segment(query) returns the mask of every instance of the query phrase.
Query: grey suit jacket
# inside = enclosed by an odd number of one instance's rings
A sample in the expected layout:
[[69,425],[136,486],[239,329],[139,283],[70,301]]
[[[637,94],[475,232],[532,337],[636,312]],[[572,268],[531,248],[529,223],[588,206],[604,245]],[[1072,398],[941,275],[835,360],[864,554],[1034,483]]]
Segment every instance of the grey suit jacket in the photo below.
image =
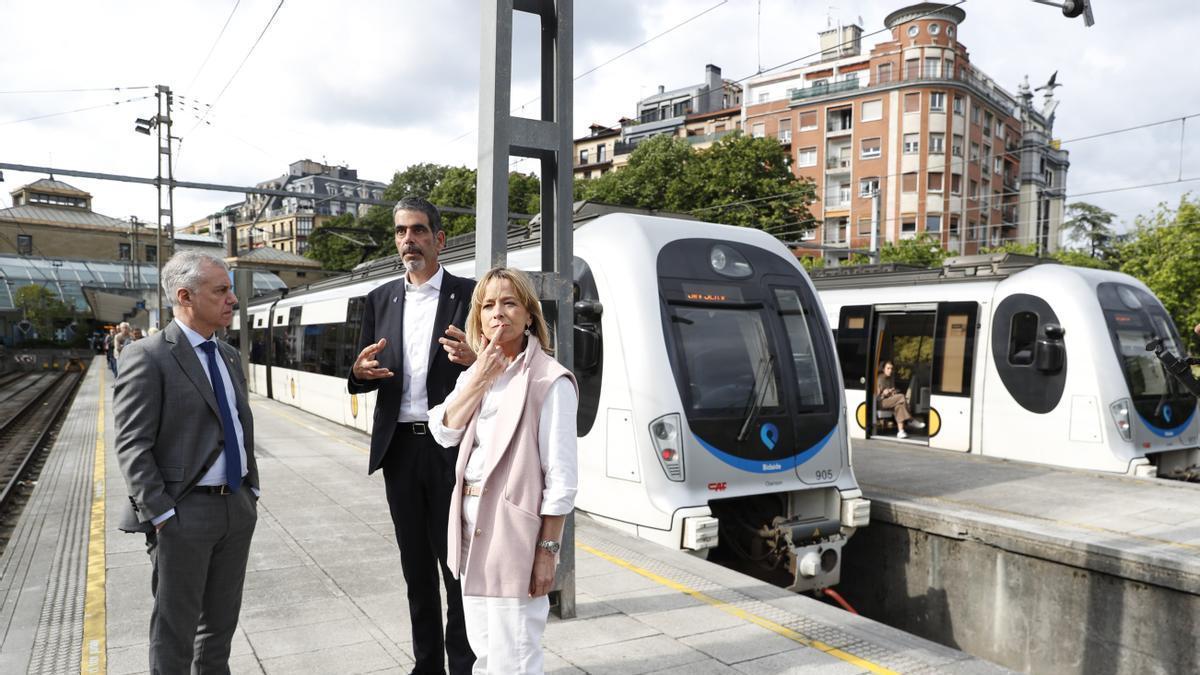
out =
[[[197,355],[179,326],[173,321],[163,331],[130,344],[122,350],[114,395],[114,415],[116,423],[116,454],[129,491],[131,507],[119,526],[122,530],[146,532],[152,529],[151,520],[173,508],[210,468],[223,449],[224,435],[214,392]],[[260,487],[253,449],[253,419],[248,403],[246,385],[237,350],[218,340],[219,352],[233,381],[238,414],[242,425],[248,468],[245,480],[251,487]]]

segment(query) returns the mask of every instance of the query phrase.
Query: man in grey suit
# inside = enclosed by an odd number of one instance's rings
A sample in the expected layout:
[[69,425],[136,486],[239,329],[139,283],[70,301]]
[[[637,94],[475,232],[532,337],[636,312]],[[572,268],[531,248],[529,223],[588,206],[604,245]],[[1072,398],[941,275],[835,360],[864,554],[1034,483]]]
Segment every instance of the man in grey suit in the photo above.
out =
[[117,457],[129,490],[131,506],[120,529],[145,533],[153,566],[151,589],[155,599],[150,622],[149,669],[154,673],[228,673],[229,648],[237,624],[250,545],[257,518],[258,476],[253,450],[253,424],[238,354],[231,346],[215,339],[216,330],[229,326],[236,302],[225,261],[205,253],[185,252],[174,255],[163,267],[161,284],[174,308],[175,318],[162,332],[130,344],[121,352],[114,398]]

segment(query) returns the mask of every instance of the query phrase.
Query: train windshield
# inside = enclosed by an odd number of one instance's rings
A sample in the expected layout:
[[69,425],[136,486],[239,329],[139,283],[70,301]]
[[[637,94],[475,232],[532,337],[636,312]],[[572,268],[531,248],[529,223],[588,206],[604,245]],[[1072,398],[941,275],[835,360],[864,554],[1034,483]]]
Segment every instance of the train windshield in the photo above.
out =
[[690,413],[727,415],[747,412],[756,404],[764,408],[775,408],[779,406],[778,384],[763,319],[758,309],[702,307],[669,305],[671,320],[675,325],[690,395],[685,403]]
[[1172,321],[1159,301],[1152,295],[1139,288],[1127,284],[1105,283],[1098,286],[1098,294],[1113,343],[1136,410],[1150,424],[1158,428],[1171,429],[1188,421],[1196,402],[1180,384],[1168,374],[1153,352],[1145,350],[1147,343],[1156,338],[1161,339],[1168,350],[1177,355],[1182,353],[1179,338]]

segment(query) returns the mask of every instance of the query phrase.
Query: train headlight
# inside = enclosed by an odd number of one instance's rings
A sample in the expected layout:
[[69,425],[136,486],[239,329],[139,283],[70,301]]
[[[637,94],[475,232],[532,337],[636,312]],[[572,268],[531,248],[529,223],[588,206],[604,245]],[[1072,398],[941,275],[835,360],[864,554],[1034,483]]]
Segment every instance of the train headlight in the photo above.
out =
[[658,460],[669,480],[679,482],[684,481],[684,473],[681,426],[681,419],[679,413],[672,413],[658,418],[651,422],[649,429]]
[[1132,441],[1131,417],[1130,413],[1131,403],[1128,399],[1121,399],[1110,405],[1110,411],[1118,431],[1123,439],[1127,441]]
[[752,274],[753,270],[748,260],[739,252],[731,246],[724,244],[716,244],[710,251],[709,261],[713,270],[719,274],[733,278],[745,278]]

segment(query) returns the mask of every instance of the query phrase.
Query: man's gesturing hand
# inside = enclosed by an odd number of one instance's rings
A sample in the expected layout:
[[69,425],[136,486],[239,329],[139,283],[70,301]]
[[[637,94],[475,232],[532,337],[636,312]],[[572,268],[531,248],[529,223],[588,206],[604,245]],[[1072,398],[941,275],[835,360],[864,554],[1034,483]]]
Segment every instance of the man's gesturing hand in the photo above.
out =
[[393,377],[393,372],[386,368],[379,367],[379,363],[375,358],[378,353],[385,348],[387,343],[386,338],[381,338],[379,341],[364,348],[357,357],[352,367],[352,375],[359,380],[372,380]]
[[451,324],[445,331],[446,337],[439,338],[439,342],[447,353],[449,360],[453,363],[468,367],[475,362],[477,355],[466,342],[466,335],[462,330]]

